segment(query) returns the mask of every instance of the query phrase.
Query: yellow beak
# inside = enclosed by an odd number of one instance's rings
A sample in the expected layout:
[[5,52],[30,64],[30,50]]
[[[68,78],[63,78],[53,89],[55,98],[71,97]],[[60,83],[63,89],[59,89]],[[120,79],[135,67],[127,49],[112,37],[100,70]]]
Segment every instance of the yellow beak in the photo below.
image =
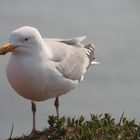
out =
[[16,48],[9,43],[8,43],[4,45],[0,48],[0,55],[4,55],[9,52],[10,52]]

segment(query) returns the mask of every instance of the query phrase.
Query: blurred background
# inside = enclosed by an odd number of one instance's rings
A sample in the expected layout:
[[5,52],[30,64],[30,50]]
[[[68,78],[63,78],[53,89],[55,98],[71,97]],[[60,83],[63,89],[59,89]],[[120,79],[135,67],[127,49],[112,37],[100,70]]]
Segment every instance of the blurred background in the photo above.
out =
[[[16,0],[0,0],[0,43],[1,45],[8,42],[9,34],[15,29],[21,26],[27,25],[37,27],[43,37],[50,37],[69,38],[77,36],[86,35],[89,37],[83,43],[93,43],[96,47],[96,55],[97,61],[101,62],[100,65],[95,65],[89,70],[84,79],[79,86],[68,94],[60,98],[60,115],[71,116],[71,117],[83,115],[89,118],[91,113],[97,114],[104,113],[111,113],[118,120],[124,111],[126,116],[132,119],[136,118],[137,121],[140,121],[140,114],[139,110],[140,102],[140,74],[139,76],[140,68],[139,62],[140,58],[140,0],[86,0],[85,1],[77,0],[65,1],[67,0],[39,0],[41,1],[27,0],[22,1]],[[0,56],[0,139],[7,138],[10,134],[12,123],[14,123],[14,130],[13,135],[15,136],[29,133],[32,127],[32,113],[30,107],[30,101],[27,100],[19,96],[10,86],[6,78],[5,70],[10,54],[4,56]],[[37,128],[41,129],[47,126],[47,120],[49,115],[55,115],[54,99],[50,99],[50,100],[38,103],[37,106]]]

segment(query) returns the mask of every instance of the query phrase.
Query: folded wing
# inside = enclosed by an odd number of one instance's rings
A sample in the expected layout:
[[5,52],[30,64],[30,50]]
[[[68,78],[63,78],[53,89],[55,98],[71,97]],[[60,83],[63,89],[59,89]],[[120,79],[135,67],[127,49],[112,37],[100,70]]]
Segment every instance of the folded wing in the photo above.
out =
[[80,43],[82,41],[86,38],[85,36],[83,37],[79,37],[71,39],[45,39],[46,44],[52,52],[53,56],[52,61],[54,61],[56,63],[56,67],[59,72],[63,74],[63,76],[69,79],[74,80],[79,80],[79,81],[83,79],[83,76],[84,74],[92,63],[93,63],[95,59],[94,54],[94,46],[91,44],[85,45],[85,46]]

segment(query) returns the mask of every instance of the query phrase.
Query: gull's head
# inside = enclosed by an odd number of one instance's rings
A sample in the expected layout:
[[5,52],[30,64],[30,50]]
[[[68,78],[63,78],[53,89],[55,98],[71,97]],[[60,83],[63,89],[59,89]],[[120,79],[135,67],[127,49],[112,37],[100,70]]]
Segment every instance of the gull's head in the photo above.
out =
[[42,44],[43,41],[41,36],[38,30],[35,28],[27,26],[22,26],[24,27],[21,27],[17,29],[12,32],[9,39],[9,43],[8,43],[4,45],[0,48],[0,55],[3,55],[9,52],[17,53],[20,52],[28,52],[39,49]]

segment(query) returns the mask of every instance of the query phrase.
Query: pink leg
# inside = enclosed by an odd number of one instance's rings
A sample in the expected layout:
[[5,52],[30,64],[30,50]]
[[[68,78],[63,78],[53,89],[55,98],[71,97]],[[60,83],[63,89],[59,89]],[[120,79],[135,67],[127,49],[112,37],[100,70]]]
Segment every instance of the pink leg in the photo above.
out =
[[57,117],[59,121],[59,98],[57,97],[56,96],[54,104],[56,109]]
[[31,103],[31,107],[33,115],[33,124],[32,133],[36,132],[36,120],[35,122],[36,118],[35,120],[36,109],[36,105],[32,100]]

